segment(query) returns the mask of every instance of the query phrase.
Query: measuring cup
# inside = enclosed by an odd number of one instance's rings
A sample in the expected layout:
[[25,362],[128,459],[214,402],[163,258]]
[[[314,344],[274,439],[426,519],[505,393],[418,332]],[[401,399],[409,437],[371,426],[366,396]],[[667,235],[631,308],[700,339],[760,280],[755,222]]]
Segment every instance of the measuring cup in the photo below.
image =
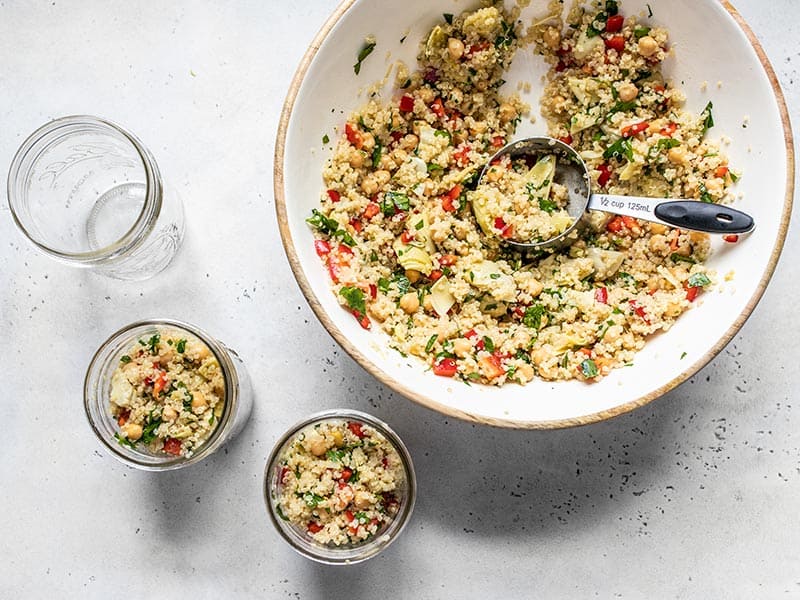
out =
[[480,174],[479,185],[483,180],[489,167],[504,156],[512,158],[548,154],[555,154],[559,160],[554,181],[566,187],[569,195],[566,209],[573,221],[569,227],[557,236],[537,242],[523,242],[511,239],[503,239],[504,243],[520,249],[540,249],[556,245],[565,239],[576,227],[587,210],[596,210],[640,219],[682,229],[719,234],[733,234],[748,233],[754,229],[755,223],[750,215],[723,205],[693,200],[671,200],[655,198],[592,193],[589,170],[577,151],[559,140],[543,136],[528,138],[509,143],[492,156]]

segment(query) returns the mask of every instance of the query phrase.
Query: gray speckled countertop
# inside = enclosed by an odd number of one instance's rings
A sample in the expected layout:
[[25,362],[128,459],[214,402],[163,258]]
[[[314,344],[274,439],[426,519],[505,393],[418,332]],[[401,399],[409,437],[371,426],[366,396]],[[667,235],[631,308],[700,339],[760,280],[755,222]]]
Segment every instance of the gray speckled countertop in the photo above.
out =
[[[272,148],[279,112],[290,78],[306,46],[336,4],[335,0],[290,3],[216,0],[52,2],[0,1],[0,165],[5,169],[18,145],[34,128],[53,117],[74,113],[99,114],[126,125],[151,147],[166,175],[183,194],[188,212],[187,242],[168,271],[143,285],[120,283],[66,268],[33,251],[15,229],[4,201],[0,207],[0,357],[3,446],[0,459],[0,597],[126,597],[443,597],[800,598],[800,406],[796,359],[800,350],[795,317],[800,245],[792,227],[778,270],[759,307],[726,350],[692,380],[640,410],[596,426],[553,432],[504,431],[451,420],[410,403],[376,382],[338,348],[312,314],[293,279],[277,233],[272,194]],[[256,384],[256,404],[251,422],[239,438],[208,461],[179,472],[152,474],[126,468],[102,451],[86,423],[81,406],[82,377],[91,354],[110,332],[133,319],[151,316],[186,317],[240,351]],[[402,538],[378,558],[345,571],[310,563],[283,543],[267,520],[260,488],[264,463],[273,443],[289,424],[312,411],[337,406],[361,408],[390,421],[412,450],[419,479],[419,498],[413,519]],[[800,8],[796,0],[736,0],[736,6],[758,34],[781,80],[793,116],[800,108]]]

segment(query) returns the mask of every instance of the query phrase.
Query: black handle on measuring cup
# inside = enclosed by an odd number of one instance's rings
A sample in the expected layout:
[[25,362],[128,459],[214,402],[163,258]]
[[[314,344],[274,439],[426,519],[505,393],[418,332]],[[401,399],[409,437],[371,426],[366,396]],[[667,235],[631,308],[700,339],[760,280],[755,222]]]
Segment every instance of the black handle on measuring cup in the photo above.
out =
[[682,200],[664,202],[657,205],[654,211],[655,216],[662,221],[676,227],[711,233],[727,234],[740,233],[747,233],[753,230],[755,226],[753,218],[745,213],[722,205],[698,201]]

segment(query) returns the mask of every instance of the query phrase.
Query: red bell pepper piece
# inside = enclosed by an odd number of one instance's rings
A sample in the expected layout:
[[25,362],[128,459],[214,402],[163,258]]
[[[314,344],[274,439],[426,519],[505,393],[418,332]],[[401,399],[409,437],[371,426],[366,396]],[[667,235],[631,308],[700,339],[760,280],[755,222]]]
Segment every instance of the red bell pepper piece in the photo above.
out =
[[622,137],[625,138],[632,137],[647,130],[649,127],[649,123],[646,121],[626,126],[622,128],[621,133]]
[[181,448],[182,444],[180,440],[176,438],[169,437],[165,440],[163,448],[164,451],[170,454],[177,456],[181,455]]
[[606,24],[606,32],[611,33],[615,33],[620,32],[624,24],[624,17],[621,15],[614,15],[609,17],[608,18]]
[[609,180],[612,174],[612,170],[610,166],[606,164],[600,164],[597,168],[600,174],[598,177],[598,183],[601,187],[605,187]]
[[433,371],[435,375],[446,377],[453,377],[457,372],[457,364],[455,360],[451,358],[444,358],[433,364]]
[[348,141],[350,143],[358,149],[360,150],[363,145],[363,138],[361,132],[355,127],[349,123],[345,123],[345,134]]
[[414,100],[412,96],[407,95],[403,95],[400,100],[399,109],[403,112],[412,112],[414,108]]
[[607,39],[604,41],[607,48],[616,50],[618,52],[622,52],[625,47],[625,39],[622,35],[618,35]]
[[347,427],[354,435],[360,439],[362,439],[365,435],[363,431],[362,426],[359,422],[347,422]]

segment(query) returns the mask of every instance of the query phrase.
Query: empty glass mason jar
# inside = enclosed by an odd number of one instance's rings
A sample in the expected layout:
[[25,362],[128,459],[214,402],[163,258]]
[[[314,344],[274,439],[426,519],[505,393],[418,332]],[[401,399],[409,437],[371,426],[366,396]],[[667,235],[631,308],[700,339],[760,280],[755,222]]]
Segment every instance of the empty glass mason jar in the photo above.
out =
[[100,442],[118,459],[130,466],[148,471],[165,471],[184,467],[202,461],[240,433],[249,418],[253,401],[252,387],[244,364],[237,353],[194,325],[172,319],[153,319],[130,324],[110,336],[96,352],[87,370],[84,385],[84,408],[90,425]]
[[8,176],[8,199],[12,214],[20,230],[43,252],[68,264],[90,268],[107,276],[127,280],[144,280],[161,271],[170,263],[182,241],[184,230],[183,206],[173,189],[166,193],[157,163],[145,146],[132,134],[114,123],[92,116],[68,116],[49,122],[29,136],[14,156]]

